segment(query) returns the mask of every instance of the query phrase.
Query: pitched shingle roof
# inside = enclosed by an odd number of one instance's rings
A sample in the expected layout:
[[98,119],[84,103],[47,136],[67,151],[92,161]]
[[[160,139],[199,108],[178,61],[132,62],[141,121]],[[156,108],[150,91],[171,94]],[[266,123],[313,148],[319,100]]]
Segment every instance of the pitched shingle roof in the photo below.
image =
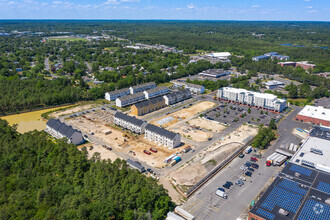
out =
[[129,94],[129,89],[128,88],[124,88],[122,89],[117,90],[109,92],[107,92],[111,95],[115,95],[123,92],[128,92]]
[[147,83],[141,84],[134,86],[131,87],[133,90],[142,88],[150,86],[156,86],[156,83],[154,82],[151,82]]
[[162,136],[164,136],[170,139],[174,139],[174,137],[178,134],[173,132],[172,132],[160,127],[150,124],[148,124],[145,129],[146,130],[148,130],[156,133]]
[[145,97],[145,94],[143,92],[139,92],[139,93],[132,94],[125,96],[117,98],[121,101],[124,101],[134,99],[138,97],[143,97],[141,96]]
[[142,126],[143,123],[145,123],[145,121],[138,119],[134,117],[129,116],[120,112],[118,112],[113,116],[116,118],[118,118],[131,123],[137,126]]
[[164,86],[160,86],[162,87],[157,87],[153,89],[148,90],[144,91],[147,92],[149,94],[154,93],[160,91],[169,91],[168,87]]
[[160,96],[157,96],[159,97],[151,98],[151,99],[136,103],[137,104],[133,104],[138,108],[143,108],[145,106],[149,106],[151,104],[155,104],[161,102],[165,101],[164,100],[164,98]]
[[82,135],[81,132],[75,129],[71,126],[69,126],[57,119],[50,119],[46,124],[50,127],[64,136],[71,140],[71,142],[75,144],[79,144],[80,140],[82,139]]

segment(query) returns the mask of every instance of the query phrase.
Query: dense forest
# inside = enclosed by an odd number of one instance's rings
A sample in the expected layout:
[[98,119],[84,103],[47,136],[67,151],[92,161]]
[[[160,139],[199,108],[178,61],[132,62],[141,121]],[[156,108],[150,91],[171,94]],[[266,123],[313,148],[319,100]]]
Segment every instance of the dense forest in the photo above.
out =
[[112,161],[99,161],[99,155],[94,154],[93,158],[89,161],[84,153],[79,151],[76,146],[68,144],[62,140],[54,142],[48,139],[46,133],[35,131],[23,134],[17,133],[13,128],[9,127],[6,121],[0,119],[0,219],[151,219],[164,219],[167,212],[173,208],[173,204],[163,187],[157,184],[156,180],[148,178],[129,168],[125,161],[120,160]]

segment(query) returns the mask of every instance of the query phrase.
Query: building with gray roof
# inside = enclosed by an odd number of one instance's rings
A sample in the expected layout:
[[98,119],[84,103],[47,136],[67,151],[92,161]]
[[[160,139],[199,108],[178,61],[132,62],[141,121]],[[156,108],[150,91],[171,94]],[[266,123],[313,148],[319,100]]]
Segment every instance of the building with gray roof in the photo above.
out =
[[115,101],[117,98],[128,95],[130,94],[130,90],[128,88],[125,88],[121,89],[110,92],[105,93],[105,99],[109,101]]
[[71,127],[73,126],[69,126],[57,119],[51,119],[46,123],[46,127],[45,131],[57,139],[66,138],[68,139],[68,143],[71,143],[77,145],[84,143],[84,139],[80,131],[79,131],[75,129]]
[[116,106],[119,107],[125,107],[141,101],[145,100],[145,94],[142,92],[138,93],[132,94],[117,98],[116,101]]
[[180,134],[172,132],[160,127],[150,124],[148,124],[145,128],[145,138],[149,140],[159,144],[159,145],[163,145],[168,148],[171,149],[178,147],[181,143],[181,138]]
[[141,165],[134,161],[130,159],[127,159],[126,161],[131,168],[139,170],[141,173],[145,172],[145,168]]
[[147,90],[143,92],[145,94],[145,98],[148,99],[159,96],[169,93],[171,91],[165,86],[160,86],[162,87],[157,87],[153,89]]
[[144,133],[147,122],[144,121],[136,118],[135,117],[127,116],[129,115],[117,111],[115,115],[114,116],[114,123],[117,125],[127,129],[133,132],[140,134]]
[[163,96],[163,97],[165,100],[165,104],[168,105],[172,105],[179,102],[183,101],[189,98],[191,98],[191,93],[189,89],[183,89],[185,90],[181,90],[170,93]]
[[134,86],[130,87],[129,89],[131,94],[133,94],[145,91],[151,89],[156,88],[156,83],[154,82],[151,82],[147,83],[141,84]]

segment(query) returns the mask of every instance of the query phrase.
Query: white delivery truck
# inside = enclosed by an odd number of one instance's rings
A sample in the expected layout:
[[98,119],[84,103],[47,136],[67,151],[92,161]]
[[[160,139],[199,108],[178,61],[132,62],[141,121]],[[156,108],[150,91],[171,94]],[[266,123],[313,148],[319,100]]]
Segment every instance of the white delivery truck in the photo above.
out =
[[248,154],[252,151],[252,146],[249,146],[245,149],[245,153]]
[[221,197],[227,199],[227,197],[226,193],[220,190],[218,190],[216,191],[216,195],[217,195]]

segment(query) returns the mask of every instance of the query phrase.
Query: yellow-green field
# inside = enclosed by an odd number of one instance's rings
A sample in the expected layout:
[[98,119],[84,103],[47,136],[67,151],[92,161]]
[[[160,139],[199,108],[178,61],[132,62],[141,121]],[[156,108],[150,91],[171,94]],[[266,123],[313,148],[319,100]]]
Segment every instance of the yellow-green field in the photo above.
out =
[[66,38],[49,38],[49,40],[58,41],[87,41],[87,39],[83,38],[76,38],[72,37],[68,37]]

